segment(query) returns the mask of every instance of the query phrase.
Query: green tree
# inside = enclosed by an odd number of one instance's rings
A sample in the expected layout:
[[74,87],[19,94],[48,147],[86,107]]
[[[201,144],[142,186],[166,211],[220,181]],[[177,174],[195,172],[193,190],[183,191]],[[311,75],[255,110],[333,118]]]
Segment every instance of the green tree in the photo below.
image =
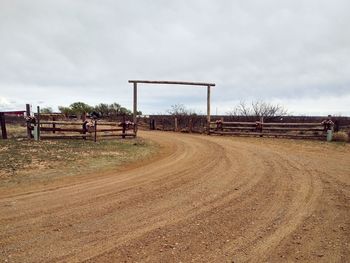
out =
[[[85,103],[81,102],[74,102],[76,103],[72,103],[69,107],[61,106],[59,106],[59,111],[67,116],[72,114],[81,115],[85,113],[89,113],[93,111],[100,113],[102,117],[113,115],[121,115],[125,114],[130,115],[133,113],[131,111],[117,103],[108,104],[104,103],[101,103],[93,107]],[[140,116],[143,113],[140,111],[137,112]]]
[[108,106],[108,107],[110,114],[117,115],[121,112],[120,111],[121,105],[117,103],[113,103],[109,105]]
[[122,115],[124,114],[129,115],[133,113],[128,109],[124,107],[123,108],[120,104],[116,103],[113,103],[109,105],[109,110],[111,114],[116,115]]
[[110,112],[110,110],[109,105],[104,103],[101,103],[99,104],[94,107],[94,111],[95,111],[101,114],[102,117],[107,116],[109,116]]
[[92,112],[94,108],[91,106],[85,103],[81,102],[73,102],[69,107],[72,111],[74,114],[81,115],[85,113],[87,113]]
[[59,111],[66,116],[73,114],[73,113],[70,107],[60,106],[58,106]]
[[121,107],[119,110],[119,114],[122,114],[131,115],[132,113],[130,110],[124,107]]
[[43,114],[49,114],[53,113],[53,111],[52,107],[44,107],[40,109],[40,112]]

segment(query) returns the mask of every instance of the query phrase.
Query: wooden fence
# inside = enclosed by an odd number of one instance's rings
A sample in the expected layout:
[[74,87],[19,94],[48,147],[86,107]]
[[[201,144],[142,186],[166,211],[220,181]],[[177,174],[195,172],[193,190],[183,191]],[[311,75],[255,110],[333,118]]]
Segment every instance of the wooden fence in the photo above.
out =
[[[200,115],[184,115],[180,116],[166,115],[150,115],[148,116],[138,118],[138,125],[144,129],[157,130],[202,133],[206,133],[208,130],[206,116]],[[306,125],[300,128],[308,128],[307,124],[310,123],[316,126],[321,126],[321,122],[328,118],[325,116],[284,116],[284,117],[264,119],[264,132],[266,132],[268,127],[267,124],[271,123],[281,124],[284,128],[301,127],[297,124],[302,124],[306,123]],[[232,122],[233,123],[252,123],[251,127],[254,129],[254,125],[256,121],[260,121],[260,118],[256,116],[240,116],[218,115],[211,115],[212,130],[217,126],[213,123],[218,120],[220,120],[226,123]],[[331,118],[334,123],[334,132],[343,131],[349,134],[350,130],[350,117],[341,117],[337,116]],[[284,122],[288,126],[283,126]],[[245,127],[250,127],[246,125],[242,125]],[[292,125],[296,123],[296,126]],[[285,131],[281,130],[285,133]]]
[[29,120],[28,128],[30,132],[34,132],[34,138],[39,139],[88,139],[92,140],[97,141],[98,138],[107,137],[119,137],[123,138],[130,137],[136,137],[136,133],[134,129],[134,124],[129,122],[123,122],[119,123],[115,122],[108,122],[93,120],[89,127],[83,122],[54,121],[40,121],[39,117],[33,120]]
[[327,130],[322,123],[274,123],[252,122],[225,122],[218,120],[218,121],[210,123],[210,129],[209,133],[216,135],[227,135],[248,136],[271,137],[299,138],[308,139],[315,139],[326,140],[327,134]]

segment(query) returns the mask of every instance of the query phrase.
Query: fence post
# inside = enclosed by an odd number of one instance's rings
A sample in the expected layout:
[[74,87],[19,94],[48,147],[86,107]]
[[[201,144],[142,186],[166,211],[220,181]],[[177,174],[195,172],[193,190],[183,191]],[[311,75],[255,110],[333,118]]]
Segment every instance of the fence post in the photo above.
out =
[[83,126],[83,131],[82,132],[83,136],[83,140],[86,140],[87,136],[86,138],[86,130]]
[[[53,123],[53,133],[55,133],[56,125],[57,124]],[[54,116],[52,117],[53,121],[56,121],[56,118]]]
[[94,127],[95,128],[94,131],[94,142],[98,141],[97,140],[97,120],[95,120]]
[[174,119],[174,126],[175,128],[174,129],[176,133],[178,130],[178,120],[176,116]]
[[211,122],[210,113],[210,87],[208,84],[207,89],[207,134],[210,135],[210,120]]
[[[264,117],[262,115],[260,119],[261,126],[260,133],[263,133],[263,129],[264,125],[263,126],[264,121]],[[262,135],[259,136],[262,137]]]
[[122,138],[125,139],[126,129],[126,121],[125,114],[123,114],[123,118],[122,129]]
[[1,127],[2,135],[2,139],[7,139],[6,123],[5,120],[5,115],[2,111],[2,113],[0,113],[0,119]]
[[193,127],[192,117],[191,119],[190,117],[189,122],[189,132],[192,133]]
[[134,129],[134,133],[136,136],[137,130],[137,82],[134,82],[133,85],[133,115]]
[[332,129],[328,129],[327,132],[327,142],[331,142],[333,138],[333,130]]
[[40,108],[41,107],[37,106],[37,117],[36,124],[34,128],[34,139],[37,141],[41,140],[40,139]]
[[30,105],[28,104],[26,104],[26,115],[27,119],[26,123],[27,127],[27,138],[30,139],[34,136],[32,136],[31,126],[31,122],[29,121],[30,113]]
[[156,130],[156,123],[155,119],[151,119],[150,128],[152,130]]

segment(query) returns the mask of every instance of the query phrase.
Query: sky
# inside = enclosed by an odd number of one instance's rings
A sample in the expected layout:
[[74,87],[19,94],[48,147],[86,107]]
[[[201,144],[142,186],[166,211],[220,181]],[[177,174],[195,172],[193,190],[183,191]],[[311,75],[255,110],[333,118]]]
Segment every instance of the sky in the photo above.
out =
[[[0,0],[0,110],[23,110],[25,103],[43,107],[67,106],[77,100],[92,104],[117,102],[128,108],[132,109],[132,85],[128,83],[130,79],[194,81],[217,83],[212,90],[211,114],[225,114],[241,101],[249,102],[259,100],[282,105],[293,115],[350,115],[350,0],[344,0],[214,0],[178,0],[174,1],[154,0],[59,0]],[[165,113],[173,104],[183,104],[186,108],[202,113],[206,113],[206,88],[192,86],[152,85],[139,85],[138,108],[145,114]]]

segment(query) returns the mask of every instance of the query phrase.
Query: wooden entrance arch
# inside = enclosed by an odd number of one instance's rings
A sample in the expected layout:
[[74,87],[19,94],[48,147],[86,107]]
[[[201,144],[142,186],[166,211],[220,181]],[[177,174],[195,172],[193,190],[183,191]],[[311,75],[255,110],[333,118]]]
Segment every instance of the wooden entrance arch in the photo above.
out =
[[160,81],[140,80],[129,80],[128,82],[133,84],[133,121],[135,124],[135,132],[136,134],[137,114],[137,85],[138,83],[147,84],[166,84],[179,85],[183,85],[202,86],[207,87],[207,127],[209,132],[210,124],[210,88],[215,86],[215,83],[210,83],[194,82],[174,81]]

